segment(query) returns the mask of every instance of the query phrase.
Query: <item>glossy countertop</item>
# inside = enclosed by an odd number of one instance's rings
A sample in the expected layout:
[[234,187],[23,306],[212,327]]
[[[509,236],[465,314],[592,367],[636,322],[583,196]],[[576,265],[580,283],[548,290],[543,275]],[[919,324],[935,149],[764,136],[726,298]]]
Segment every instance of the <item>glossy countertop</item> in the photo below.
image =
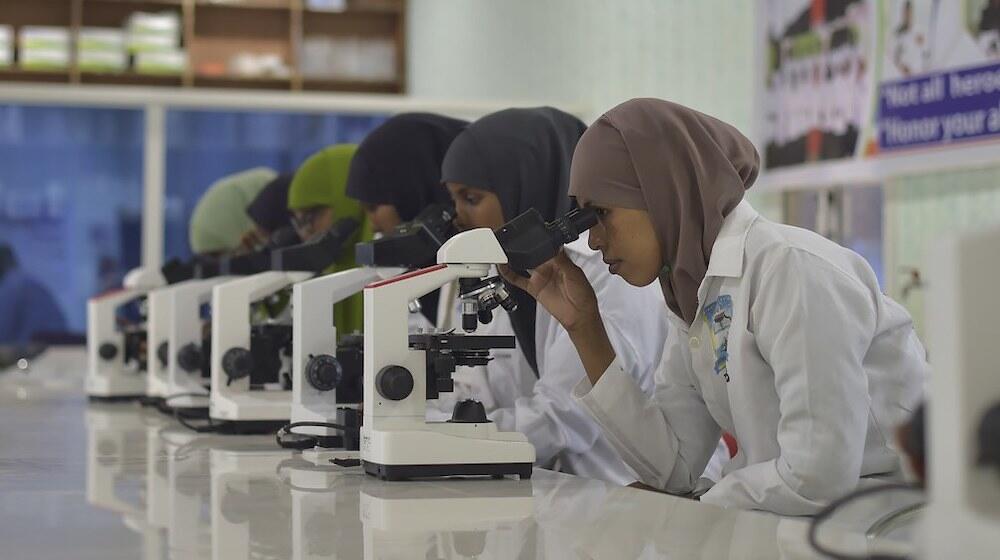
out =
[[[536,469],[530,481],[471,479],[383,483],[355,469],[332,465],[327,457],[278,449],[272,436],[225,436],[192,433],[163,414],[135,403],[89,404],[82,390],[84,355],[81,349],[49,350],[23,370],[16,368],[0,373],[0,559],[269,559],[514,558],[521,559],[588,558],[628,559],[637,558],[817,558],[807,543],[807,521],[754,512],[727,510],[682,498]],[[865,535],[872,523],[900,505],[886,502],[853,512],[822,530],[823,540],[856,552],[871,541]],[[877,540],[880,550],[909,551],[909,528],[904,526]]]

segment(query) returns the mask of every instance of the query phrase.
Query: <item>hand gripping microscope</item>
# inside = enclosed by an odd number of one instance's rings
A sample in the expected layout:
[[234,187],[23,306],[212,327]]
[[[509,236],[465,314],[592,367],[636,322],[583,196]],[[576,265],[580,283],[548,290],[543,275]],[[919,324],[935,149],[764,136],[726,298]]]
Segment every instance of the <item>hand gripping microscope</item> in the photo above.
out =
[[[309,436],[294,443],[278,438],[283,446],[303,448],[315,446],[318,450],[343,449],[354,453],[338,454],[357,460],[359,445],[360,412],[357,407],[363,395],[363,337],[343,332],[340,337],[332,320],[332,305],[363,290],[366,285],[376,280],[391,278],[407,270],[434,264],[438,248],[456,232],[453,223],[456,211],[447,205],[432,205],[410,222],[404,223],[382,238],[356,245],[356,262],[363,266],[296,284],[293,289],[293,394],[291,422],[279,435],[296,428],[294,435]],[[419,299],[409,303],[409,330],[434,327],[420,312]],[[334,426],[351,428],[345,431]]]
[[[121,290],[94,297],[88,300],[87,346],[88,350],[88,374],[86,378],[86,392],[92,400],[126,400],[143,397],[146,392],[147,335],[145,322],[146,298],[149,292],[166,284],[163,275],[157,270],[139,268],[127,273]],[[136,305],[140,320],[124,326],[119,317],[120,311],[131,305]]]
[[596,223],[596,214],[590,209],[575,209],[563,217],[546,224],[537,211],[526,211],[495,233],[488,229],[474,229],[451,237],[437,252],[437,264],[365,287],[364,380],[364,411],[361,432],[361,460],[366,473],[388,480],[461,475],[517,476],[530,479],[536,451],[521,432],[502,432],[487,418],[482,403],[471,400],[457,402],[450,422],[426,421],[426,401],[453,389],[452,373],[458,365],[485,365],[491,348],[514,348],[514,336],[470,336],[452,333],[408,333],[404,316],[408,302],[454,280],[459,281],[463,331],[470,332],[492,319],[492,310],[501,305],[510,312],[517,306],[500,277],[487,277],[493,265],[509,263],[514,270],[529,270],[555,256],[562,246]]
[[209,419],[224,423],[225,431],[246,432],[273,432],[290,419],[292,338],[291,312],[285,292],[289,286],[313,277],[336,259],[346,241],[359,226],[355,219],[343,219],[319,240],[272,252],[270,270],[217,285],[212,291],[211,380]]

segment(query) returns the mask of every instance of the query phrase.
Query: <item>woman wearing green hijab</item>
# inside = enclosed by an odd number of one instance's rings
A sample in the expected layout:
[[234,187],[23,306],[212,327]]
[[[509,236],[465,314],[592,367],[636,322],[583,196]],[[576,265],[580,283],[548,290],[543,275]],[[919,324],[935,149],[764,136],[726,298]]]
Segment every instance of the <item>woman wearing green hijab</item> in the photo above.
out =
[[198,255],[216,255],[230,252],[239,247],[243,234],[255,227],[245,211],[265,185],[277,176],[276,172],[267,168],[259,167],[224,177],[218,180],[209,187],[195,206],[189,225],[189,238],[192,252]]
[[[360,225],[353,236],[345,243],[341,252],[334,263],[324,272],[332,273],[356,267],[354,244],[372,239],[372,228],[360,203],[346,196],[345,189],[350,162],[356,149],[355,145],[341,144],[328,147],[309,157],[296,172],[289,189],[288,208],[292,213],[294,226],[302,240],[310,240],[318,237],[333,227],[340,219],[351,218],[357,220]],[[360,293],[334,306],[334,321],[339,333],[346,334],[363,330],[363,297]]]

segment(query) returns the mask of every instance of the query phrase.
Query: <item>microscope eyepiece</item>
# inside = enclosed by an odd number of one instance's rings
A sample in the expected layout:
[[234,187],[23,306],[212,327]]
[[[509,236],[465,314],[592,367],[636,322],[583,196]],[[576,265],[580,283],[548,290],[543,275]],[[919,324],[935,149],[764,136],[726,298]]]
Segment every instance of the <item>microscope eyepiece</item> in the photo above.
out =
[[590,208],[575,208],[563,216],[547,223],[536,209],[531,209],[518,216],[503,226],[495,235],[507,256],[510,267],[517,271],[526,271],[536,267],[556,256],[562,246],[576,240],[581,233],[597,224],[597,212]]

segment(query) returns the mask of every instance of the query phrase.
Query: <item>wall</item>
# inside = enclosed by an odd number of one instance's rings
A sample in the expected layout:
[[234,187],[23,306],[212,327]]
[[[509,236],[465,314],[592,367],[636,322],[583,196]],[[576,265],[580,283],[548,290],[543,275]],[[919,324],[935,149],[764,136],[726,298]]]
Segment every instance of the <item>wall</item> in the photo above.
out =
[[410,0],[408,19],[409,90],[414,96],[453,99],[494,99],[583,104],[590,118],[622,101],[637,96],[660,96],[708,112],[745,130],[751,122],[753,54],[753,3],[727,0],[631,0],[624,2],[589,0]]
[[[885,234],[884,246],[888,294],[906,306],[913,316],[919,333],[925,332],[924,311],[924,290],[918,287],[904,292],[904,288],[911,283],[908,271],[913,268],[924,269],[927,264],[924,256],[931,243],[945,236],[988,226],[1000,225],[1000,166],[901,177],[885,182],[884,230]],[[994,294],[983,294],[990,298]]]
[[[413,96],[453,100],[506,100],[512,102],[542,102],[561,107],[580,107],[587,123],[615,105],[632,97],[655,96],[682,103],[730,122],[749,135],[753,120],[754,3],[725,0],[631,0],[622,2],[591,0],[409,0],[408,45],[409,91]],[[766,217],[781,219],[780,196],[751,193],[751,201]]]

